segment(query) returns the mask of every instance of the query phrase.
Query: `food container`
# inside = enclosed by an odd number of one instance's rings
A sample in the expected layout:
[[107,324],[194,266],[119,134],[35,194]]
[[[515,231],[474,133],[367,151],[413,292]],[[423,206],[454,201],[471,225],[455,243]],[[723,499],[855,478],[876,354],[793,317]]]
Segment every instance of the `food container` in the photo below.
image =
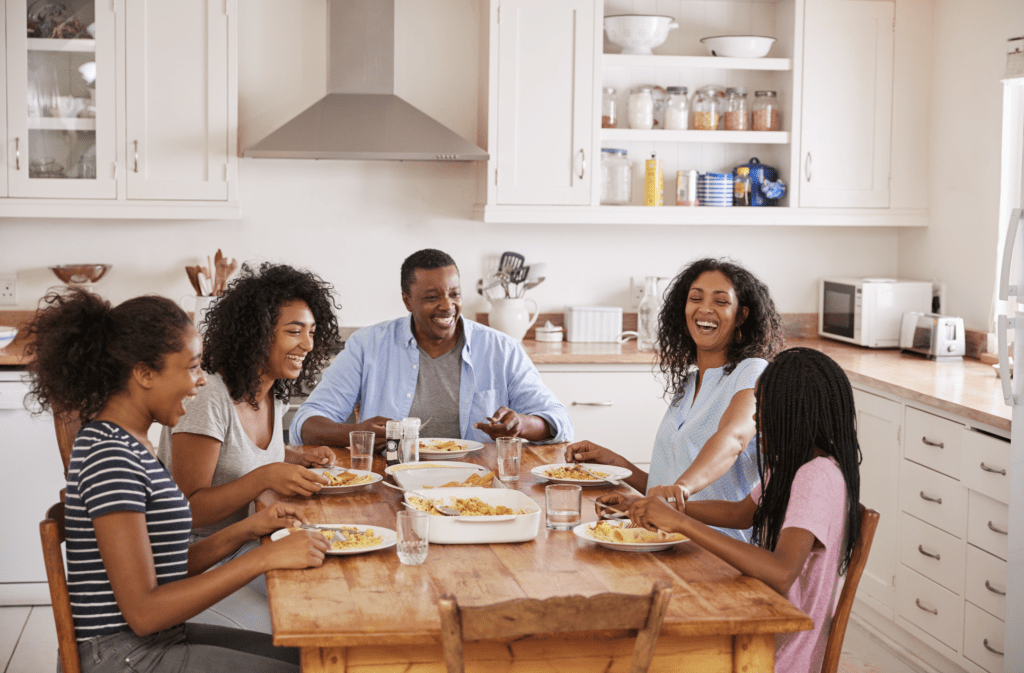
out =
[[654,87],[650,85],[641,85],[631,89],[628,101],[628,108],[629,124],[631,129],[648,130],[654,127],[654,110],[655,106],[654,93]]
[[724,130],[743,131],[750,129],[750,115],[747,98],[747,90],[743,87],[731,87],[726,90],[726,96],[724,114]]
[[686,130],[688,126],[689,105],[688,100],[688,91],[687,87],[668,87],[666,91],[668,96],[665,113],[665,121],[664,128],[667,130]]
[[776,91],[756,91],[753,107],[753,113],[752,128],[756,131],[781,131],[780,112],[779,103],[776,97]]
[[490,505],[502,505],[516,510],[523,509],[528,513],[519,515],[479,516],[431,516],[429,530],[429,542],[435,544],[473,544],[519,542],[533,540],[538,535],[541,522],[541,508],[528,496],[520,491],[509,489],[455,488],[438,488],[426,490],[406,492],[405,497],[407,503],[417,496],[435,500],[442,500],[443,504],[451,505],[450,499],[475,497]]
[[602,128],[617,128],[618,118],[616,95],[616,90],[611,87],[604,87],[602,98]]
[[622,307],[574,307],[570,306],[565,309],[563,323],[565,327],[566,341],[575,343],[618,343],[622,332]]
[[600,204],[605,205],[627,205],[631,202],[632,168],[626,150],[622,149],[603,148],[601,152],[601,193]]
[[693,120],[693,130],[717,130],[720,122],[725,94],[723,90],[712,87],[705,87],[695,92],[692,104]]
[[535,330],[535,340],[541,342],[562,342],[564,331],[562,327],[552,325],[549,320],[545,326],[539,327]]

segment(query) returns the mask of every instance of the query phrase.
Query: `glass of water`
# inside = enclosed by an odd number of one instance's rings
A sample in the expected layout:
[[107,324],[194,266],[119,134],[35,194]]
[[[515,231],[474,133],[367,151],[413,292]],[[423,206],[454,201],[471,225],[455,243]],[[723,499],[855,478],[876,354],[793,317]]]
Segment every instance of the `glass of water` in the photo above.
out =
[[354,431],[349,433],[350,441],[351,469],[355,470],[370,471],[372,467],[373,452],[375,437],[375,433],[370,431]]
[[570,530],[581,522],[581,510],[582,490],[580,486],[569,484],[552,484],[545,487],[546,523],[547,528],[555,530]]
[[521,452],[523,440],[515,437],[500,437],[495,440],[498,466],[498,478],[504,482],[518,482],[520,475]]
[[403,564],[416,565],[424,563],[428,552],[428,536],[430,515],[423,511],[406,509],[397,513],[397,551],[399,559]]

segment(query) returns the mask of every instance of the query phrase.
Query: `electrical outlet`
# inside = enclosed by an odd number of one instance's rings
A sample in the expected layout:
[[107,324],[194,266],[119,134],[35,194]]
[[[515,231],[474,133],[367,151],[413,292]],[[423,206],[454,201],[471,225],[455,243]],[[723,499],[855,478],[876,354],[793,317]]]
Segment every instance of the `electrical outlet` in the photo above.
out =
[[630,282],[630,306],[633,308],[638,308],[644,292],[646,281],[646,277],[631,277]]
[[17,306],[17,273],[0,273],[0,305],[13,306]]

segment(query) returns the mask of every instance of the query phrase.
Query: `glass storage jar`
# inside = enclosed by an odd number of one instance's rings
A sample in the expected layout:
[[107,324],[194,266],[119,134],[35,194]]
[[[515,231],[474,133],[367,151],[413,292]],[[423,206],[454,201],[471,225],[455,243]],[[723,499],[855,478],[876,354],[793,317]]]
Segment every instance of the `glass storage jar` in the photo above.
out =
[[753,106],[753,119],[752,126],[754,131],[781,131],[780,112],[775,91],[756,91]]
[[688,91],[687,87],[667,87],[667,99],[665,117],[665,129],[670,130],[686,130],[688,127]]
[[630,128],[635,129],[648,130],[654,127],[654,87],[650,85],[641,85],[631,89],[628,104],[628,111]]
[[602,101],[602,128],[617,128],[618,121],[616,93],[615,89],[611,87],[604,87]]
[[725,130],[742,131],[750,129],[750,111],[748,107],[747,96],[747,90],[743,87],[731,87],[726,90],[725,108],[724,115],[724,126]]
[[708,88],[697,90],[692,101],[693,127],[696,130],[717,130],[722,112],[719,94],[719,90]]
[[632,183],[631,164],[628,158],[626,149],[617,149],[603,148],[601,152],[601,196],[600,201],[602,205],[629,205],[631,201],[631,187]]

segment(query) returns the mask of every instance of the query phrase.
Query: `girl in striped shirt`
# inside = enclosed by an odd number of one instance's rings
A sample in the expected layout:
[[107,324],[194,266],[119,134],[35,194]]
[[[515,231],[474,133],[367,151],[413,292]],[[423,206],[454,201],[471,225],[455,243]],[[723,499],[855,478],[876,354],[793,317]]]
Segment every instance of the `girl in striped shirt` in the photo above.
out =
[[129,670],[157,673],[187,671],[297,671],[298,653],[294,649],[273,647],[270,635],[184,622],[270,569],[315,567],[323,564],[326,540],[319,534],[290,535],[216,568],[211,567],[246,543],[283,527],[298,525],[304,518],[289,505],[276,504],[190,547],[191,514],[188,502],[156,457],[147,435],[152,421],[173,427],[184,413],[183,399],[195,395],[206,380],[200,366],[202,340],[182,308],[166,298],[145,295],[115,306],[79,288],[48,295],[30,330],[35,339],[30,348],[33,397],[47,410],[75,410],[83,423],[71,454],[66,493],[66,533],[68,584],[82,670],[87,673]]

